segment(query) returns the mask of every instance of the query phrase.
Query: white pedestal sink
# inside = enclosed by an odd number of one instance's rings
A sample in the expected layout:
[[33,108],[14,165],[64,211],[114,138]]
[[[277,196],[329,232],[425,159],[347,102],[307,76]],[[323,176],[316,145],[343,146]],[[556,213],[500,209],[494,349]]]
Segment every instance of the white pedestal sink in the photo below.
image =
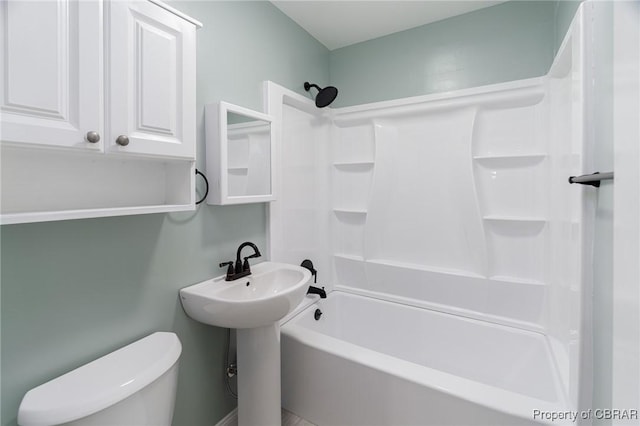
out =
[[187,314],[192,318],[200,322],[216,326],[237,329],[238,375],[238,426],[263,425],[281,425],[280,348],[280,331],[277,322],[293,310],[304,298],[311,275],[309,270],[301,267],[282,263],[264,262],[252,267],[252,275],[232,281],[226,281],[224,276],[202,282],[180,290],[181,302]]

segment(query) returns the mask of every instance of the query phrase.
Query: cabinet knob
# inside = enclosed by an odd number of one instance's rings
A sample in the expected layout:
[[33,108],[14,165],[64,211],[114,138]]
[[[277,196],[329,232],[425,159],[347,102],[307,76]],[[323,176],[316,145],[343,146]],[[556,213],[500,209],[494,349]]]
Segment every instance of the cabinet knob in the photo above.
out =
[[86,140],[90,143],[96,143],[100,141],[100,135],[98,132],[94,131],[88,131],[86,135]]
[[129,138],[125,135],[121,135],[117,137],[116,142],[118,145],[123,146],[127,146],[129,143]]

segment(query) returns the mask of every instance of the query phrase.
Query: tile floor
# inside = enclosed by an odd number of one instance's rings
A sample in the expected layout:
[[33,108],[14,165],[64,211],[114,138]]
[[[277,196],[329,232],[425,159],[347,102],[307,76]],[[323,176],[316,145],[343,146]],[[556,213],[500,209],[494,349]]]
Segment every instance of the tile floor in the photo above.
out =
[[[299,417],[292,413],[286,410],[282,409],[282,426],[316,426],[316,425],[304,419]],[[235,416],[230,415],[228,419],[226,418],[220,423],[217,425],[232,426],[237,426],[237,411]]]
[[315,426],[314,424],[309,422],[306,420],[299,417],[292,413],[282,409],[282,426]]

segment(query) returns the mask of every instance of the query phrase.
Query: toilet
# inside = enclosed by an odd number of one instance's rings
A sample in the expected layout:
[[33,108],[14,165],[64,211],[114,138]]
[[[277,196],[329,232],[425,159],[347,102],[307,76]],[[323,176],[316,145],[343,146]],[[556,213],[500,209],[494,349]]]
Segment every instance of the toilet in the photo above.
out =
[[140,425],[171,425],[177,385],[178,363],[182,347],[179,339],[173,332],[157,332],[28,391],[23,398],[18,411],[18,424],[22,426],[43,426],[64,424],[73,425],[135,426]]

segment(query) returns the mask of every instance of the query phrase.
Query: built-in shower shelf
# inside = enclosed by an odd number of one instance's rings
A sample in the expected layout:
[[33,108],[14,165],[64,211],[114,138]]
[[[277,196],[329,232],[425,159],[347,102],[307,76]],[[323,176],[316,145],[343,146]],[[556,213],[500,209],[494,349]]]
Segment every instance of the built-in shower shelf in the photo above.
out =
[[514,165],[527,166],[531,166],[541,162],[547,157],[547,154],[541,153],[534,153],[530,154],[497,155],[483,155],[475,156],[472,158],[480,164],[488,166],[504,166],[513,167]]
[[513,216],[488,215],[483,217],[484,220],[491,221],[519,222],[538,223],[543,223],[548,221],[545,218],[539,217]]
[[334,208],[333,211],[337,214],[359,215],[366,215],[367,211],[366,210],[358,209],[350,209],[338,208]]
[[429,265],[425,265],[386,259],[367,259],[366,263],[396,267],[404,269],[414,270],[451,275],[476,278],[482,279],[486,278],[485,276],[474,272],[449,268],[445,268]]
[[352,168],[369,168],[373,166],[374,165],[374,161],[370,161],[366,160],[368,161],[364,161],[342,162],[335,162],[334,161],[333,166],[337,168],[345,168],[343,169]]
[[530,279],[518,277],[499,275],[493,275],[489,277],[490,280],[521,284],[534,285],[539,285],[544,286],[547,284],[539,280]]
[[340,253],[334,253],[334,257],[336,258],[353,261],[359,261],[361,262],[365,260],[363,256],[355,255]]

